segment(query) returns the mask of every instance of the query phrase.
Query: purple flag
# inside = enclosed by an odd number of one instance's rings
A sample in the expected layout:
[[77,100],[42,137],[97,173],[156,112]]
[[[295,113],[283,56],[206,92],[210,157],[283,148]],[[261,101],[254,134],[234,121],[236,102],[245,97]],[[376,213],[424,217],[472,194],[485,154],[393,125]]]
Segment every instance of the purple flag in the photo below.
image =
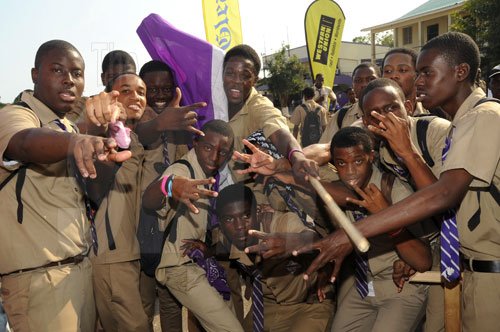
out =
[[176,82],[182,92],[181,105],[187,105],[197,102],[206,101],[207,107],[197,110],[198,115],[198,128],[210,120],[217,119],[227,120],[227,100],[223,88],[222,76],[224,52],[205,41],[177,29],[157,14],[151,14],[142,21],[137,32],[144,45],[153,59],[163,61],[171,67],[174,73]]

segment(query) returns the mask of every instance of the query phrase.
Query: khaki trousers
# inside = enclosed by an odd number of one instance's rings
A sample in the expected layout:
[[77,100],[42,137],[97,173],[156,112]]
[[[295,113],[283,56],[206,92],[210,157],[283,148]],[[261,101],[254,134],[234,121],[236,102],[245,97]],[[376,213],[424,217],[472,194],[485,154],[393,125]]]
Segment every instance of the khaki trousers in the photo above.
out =
[[95,309],[92,285],[92,267],[89,259],[85,258],[81,263],[46,268],[4,276],[1,281],[2,285],[1,291],[5,310],[7,314],[10,326],[15,332],[51,332],[64,331],[93,332],[95,327]]
[[149,327],[147,317],[141,304],[141,298],[139,290],[139,271],[140,265],[138,260],[133,261],[107,264],[93,264],[93,280],[96,304],[98,313],[102,326],[106,332],[120,332],[135,331],[139,332],[148,331]]
[[230,332],[236,332],[243,331],[240,323],[232,310],[233,306],[231,301],[224,301],[220,295],[208,282],[203,269],[194,263],[189,263],[180,266],[161,268],[156,271],[156,277],[159,282],[167,287],[180,303],[189,309],[196,317],[207,332],[221,332],[225,331]]

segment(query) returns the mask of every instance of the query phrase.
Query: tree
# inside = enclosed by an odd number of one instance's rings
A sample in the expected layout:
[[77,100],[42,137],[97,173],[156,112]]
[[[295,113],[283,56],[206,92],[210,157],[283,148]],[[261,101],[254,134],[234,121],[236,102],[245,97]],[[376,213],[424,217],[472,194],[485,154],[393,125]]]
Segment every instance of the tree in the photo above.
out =
[[281,105],[283,106],[287,105],[291,102],[290,97],[293,95],[301,92],[305,86],[304,77],[306,73],[306,70],[295,55],[289,56],[289,45],[283,45],[282,47],[267,64],[269,75],[267,78],[267,83],[271,92],[275,98],[279,98]]
[[[377,45],[392,47],[394,46],[394,41],[393,32],[391,31],[386,31],[381,34],[376,35],[376,39],[375,41]],[[352,41],[356,43],[367,43],[367,44],[371,43],[371,38],[370,34],[366,34],[366,35],[354,37]]]
[[477,43],[481,52],[481,69],[483,77],[487,77],[488,71],[496,65],[500,63],[500,25],[498,19],[498,13],[500,13],[500,1],[496,0],[467,0],[458,12],[453,15],[453,22],[451,28],[452,30],[465,33],[471,36]]

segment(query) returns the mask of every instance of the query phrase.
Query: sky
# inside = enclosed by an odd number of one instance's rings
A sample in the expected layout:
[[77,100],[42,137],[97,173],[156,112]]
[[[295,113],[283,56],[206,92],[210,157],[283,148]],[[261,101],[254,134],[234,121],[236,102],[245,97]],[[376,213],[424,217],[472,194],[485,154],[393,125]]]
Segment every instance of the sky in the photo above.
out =
[[[109,51],[119,49],[129,52],[134,58],[139,69],[143,64],[151,59],[141,42],[136,31],[142,20],[151,13],[158,14],[178,28],[199,38],[205,39],[201,0],[78,0],[72,1],[50,0],[36,1],[0,0],[0,8],[3,16],[0,22],[0,78],[0,101],[5,103],[12,101],[20,91],[33,88],[30,74],[37,48],[44,42],[52,39],[63,39],[73,44],[81,53],[86,63],[84,95],[91,95],[103,90],[100,78],[102,57]],[[269,54],[280,49],[282,44],[288,44],[292,48],[305,45],[304,24],[304,15],[312,0],[239,0],[240,12],[242,24],[243,42],[250,45],[260,54]],[[404,1],[384,0],[371,1],[367,0],[336,0],[344,13],[346,20],[342,40],[351,42],[354,37],[365,34],[361,29],[385,23],[397,19],[427,0]]]

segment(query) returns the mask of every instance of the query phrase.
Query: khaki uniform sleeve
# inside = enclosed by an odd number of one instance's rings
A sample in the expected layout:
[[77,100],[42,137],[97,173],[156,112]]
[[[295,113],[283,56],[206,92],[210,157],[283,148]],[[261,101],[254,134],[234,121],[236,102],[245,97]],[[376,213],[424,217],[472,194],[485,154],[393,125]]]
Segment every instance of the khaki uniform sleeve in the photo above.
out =
[[[271,135],[276,131],[280,129],[284,129],[289,130],[286,119],[279,110],[275,108],[267,102],[261,100],[249,107],[252,109],[249,113],[250,125],[263,130],[264,136],[268,138]],[[268,98],[262,97],[263,98],[267,99]]]
[[[455,129],[452,135],[452,139],[451,146],[441,172],[454,169],[464,169],[475,178],[470,186],[481,187],[489,186],[495,173],[500,157],[500,150],[499,146],[500,138],[500,112],[498,104],[490,103],[486,103],[481,106],[481,111],[472,111],[458,120],[454,125]],[[494,104],[495,109],[487,108],[486,104]]]
[[299,233],[305,231],[311,230],[305,226],[300,219],[295,213],[289,212],[284,213],[276,211],[271,224],[271,232],[290,233]]
[[430,122],[427,132],[427,146],[431,148],[429,152],[434,162],[434,166],[430,169],[438,179],[441,172],[442,164],[441,160],[442,156],[442,151],[445,144],[445,140],[449,130],[451,123],[447,120],[440,118],[436,118]]
[[25,129],[34,128],[40,128],[40,121],[33,111],[16,105],[10,105],[3,108],[0,112],[0,153],[2,162],[2,166],[4,166],[5,157],[4,154],[12,137],[17,133]]
[[300,105],[298,106],[296,106],[290,120],[295,126],[300,125],[302,121],[302,118],[301,113],[304,111],[302,106]]
[[320,120],[321,126],[326,126],[328,124],[327,111],[324,107],[321,107],[320,116]]

